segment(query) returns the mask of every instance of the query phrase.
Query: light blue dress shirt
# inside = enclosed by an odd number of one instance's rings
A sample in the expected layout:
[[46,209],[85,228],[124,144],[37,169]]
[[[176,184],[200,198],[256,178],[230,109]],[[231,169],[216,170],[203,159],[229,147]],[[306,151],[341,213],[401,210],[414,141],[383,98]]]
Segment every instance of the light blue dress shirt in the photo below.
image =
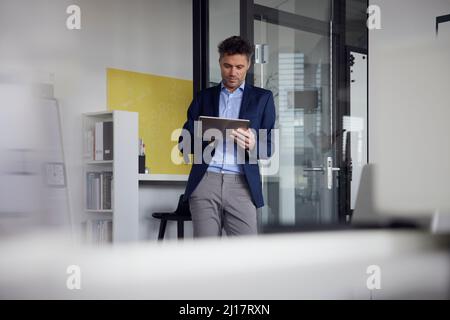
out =
[[[224,136],[223,146],[216,146],[214,155],[207,170],[209,171],[230,174],[244,174],[243,169],[241,164],[237,164],[237,143],[228,144],[233,147],[232,151],[226,148],[226,140]],[[245,86],[245,82],[243,82],[240,87],[236,89],[233,93],[229,92],[227,88],[221,82],[221,87],[219,107],[219,117],[238,119]]]

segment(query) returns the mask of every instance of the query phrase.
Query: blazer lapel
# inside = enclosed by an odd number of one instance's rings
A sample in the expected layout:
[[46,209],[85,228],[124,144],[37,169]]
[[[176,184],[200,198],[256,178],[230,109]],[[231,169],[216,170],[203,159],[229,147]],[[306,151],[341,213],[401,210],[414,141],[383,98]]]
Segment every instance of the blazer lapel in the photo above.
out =
[[251,92],[252,88],[250,85],[246,84],[245,85],[244,90],[243,97],[239,114],[239,118],[241,119],[245,119],[245,115],[250,101],[251,96]]
[[215,87],[213,99],[213,116],[218,117],[219,117],[219,106],[220,100],[221,84],[219,84],[219,85]]

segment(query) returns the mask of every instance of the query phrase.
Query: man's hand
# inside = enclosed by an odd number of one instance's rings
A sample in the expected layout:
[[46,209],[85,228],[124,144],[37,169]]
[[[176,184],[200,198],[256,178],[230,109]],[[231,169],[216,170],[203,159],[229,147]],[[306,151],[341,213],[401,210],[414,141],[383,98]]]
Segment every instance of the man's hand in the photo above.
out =
[[232,130],[231,136],[237,143],[241,148],[249,150],[253,150],[256,144],[255,136],[254,136],[253,132],[249,129],[243,130],[245,129],[239,129],[235,130]]

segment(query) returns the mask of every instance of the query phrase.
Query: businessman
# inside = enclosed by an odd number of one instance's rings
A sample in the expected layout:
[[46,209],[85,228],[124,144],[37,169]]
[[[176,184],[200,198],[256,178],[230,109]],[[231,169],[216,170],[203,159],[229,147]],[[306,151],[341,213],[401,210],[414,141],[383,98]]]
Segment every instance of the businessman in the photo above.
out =
[[[179,147],[184,155],[194,152],[194,129],[199,116],[208,116],[245,119],[250,120],[249,128],[232,130],[228,136],[212,142],[214,147],[211,157],[194,163],[191,170],[183,200],[188,201],[193,220],[194,237],[220,236],[223,230],[229,235],[257,235],[257,208],[264,206],[261,179],[257,159],[266,158],[272,156],[272,131],[275,121],[275,107],[272,93],[265,89],[254,87],[244,82],[251,63],[253,48],[249,42],[238,36],[233,36],[220,43],[218,49],[220,57],[219,62],[222,80],[219,85],[201,91],[193,100],[187,112],[187,120],[183,126],[184,132],[188,132],[192,140],[182,135],[179,139]],[[202,150],[211,145],[210,140],[201,144]]]

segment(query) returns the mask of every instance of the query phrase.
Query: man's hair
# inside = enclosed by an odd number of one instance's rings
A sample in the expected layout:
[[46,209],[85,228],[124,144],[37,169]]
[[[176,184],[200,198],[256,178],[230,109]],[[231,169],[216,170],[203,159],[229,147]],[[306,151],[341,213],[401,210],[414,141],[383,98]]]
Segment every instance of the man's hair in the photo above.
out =
[[218,51],[221,59],[225,54],[230,55],[238,54],[242,54],[246,55],[249,63],[251,59],[253,54],[253,46],[246,40],[239,36],[232,36],[222,41],[218,46]]

